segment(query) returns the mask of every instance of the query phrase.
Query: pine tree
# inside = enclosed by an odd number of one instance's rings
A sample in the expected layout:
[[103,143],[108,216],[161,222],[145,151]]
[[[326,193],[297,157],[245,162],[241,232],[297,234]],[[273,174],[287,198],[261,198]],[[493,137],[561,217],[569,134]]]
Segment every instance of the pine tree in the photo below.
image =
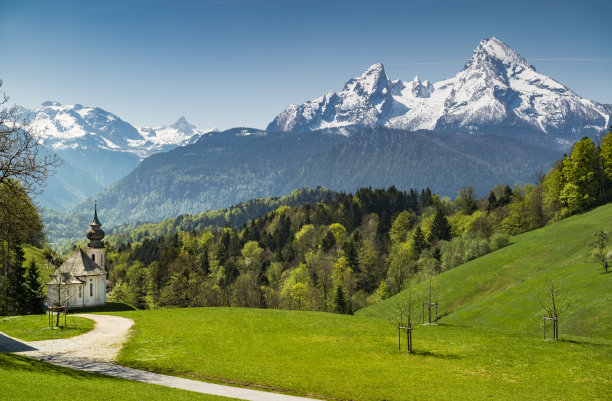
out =
[[487,209],[486,207],[487,212],[490,212],[495,209],[498,205],[497,197],[496,196],[494,192],[495,191],[491,191],[489,195],[488,200]]
[[436,212],[432,223],[431,232],[429,236],[428,241],[430,244],[434,244],[441,240],[450,240],[452,235],[451,232],[451,227],[446,217],[443,213],[440,207]]
[[337,286],[336,292],[334,300],[334,312],[339,313],[346,314],[350,313],[350,309],[345,298],[344,292],[341,286]]
[[420,226],[417,226],[413,235],[414,248],[417,253],[420,254],[423,250],[427,248],[427,244],[423,231],[422,231]]
[[12,304],[13,313],[20,315],[26,313],[27,307],[27,291],[25,275],[26,275],[26,270],[23,265],[25,260],[23,248],[17,244],[14,249],[15,260],[9,275],[10,291],[10,297]]
[[328,231],[326,235],[323,239],[321,245],[322,250],[325,252],[329,251],[335,244],[336,243],[335,238],[333,235],[331,231]]
[[35,261],[31,260],[29,264],[25,279],[27,290],[27,313],[34,314],[39,314],[44,312],[44,297],[43,288],[40,277],[40,273]]
[[346,259],[349,266],[355,273],[359,273],[361,270],[359,264],[359,258],[356,244],[352,240],[348,240],[343,246],[343,250],[345,254]]

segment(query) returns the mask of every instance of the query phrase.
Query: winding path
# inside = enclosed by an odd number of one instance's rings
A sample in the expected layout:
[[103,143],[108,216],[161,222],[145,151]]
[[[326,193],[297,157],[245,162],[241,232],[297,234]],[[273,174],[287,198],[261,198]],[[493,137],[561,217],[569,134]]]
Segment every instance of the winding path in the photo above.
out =
[[127,339],[133,320],[121,317],[108,315],[78,314],[78,316],[94,320],[96,323],[94,329],[84,334],[66,339],[25,342],[11,337],[0,331],[0,352],[10,352],[22,355],[53,364],[69,368],[141,382],[160,385],[207,394],[253,401],[312,401],[313,399],[216,384],[148,372],[121,366],[114,363],[121,346]]

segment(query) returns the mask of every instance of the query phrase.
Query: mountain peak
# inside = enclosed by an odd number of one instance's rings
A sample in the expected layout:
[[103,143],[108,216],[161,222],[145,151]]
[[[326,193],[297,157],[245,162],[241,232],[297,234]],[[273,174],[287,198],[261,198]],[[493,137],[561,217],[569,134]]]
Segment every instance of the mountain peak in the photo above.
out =
[[42,107],[50,107],[52,106],[57,107],[61,107],[62,105],[60,102],[56,101],[46,101],[41,104]]
[[174,124],[170,125],[170,128],[172,128],[176,129],[180,131],[187,132],[197,128],[196,127],[188,122],[184,116],[181,116]]
[[383,126],[413,130],[420,129],[438,130],[442,132],[465,133],[475,132],[519,135],[544,141],[543,133],[550,139],[555,135],[562,140],[603,130],[612,120],[612,109],[580,97],[555,80],[540,73],[524,58],[497,37],[482,39],[463,68],[455,77],[434,83],[423,81],[417,76],[410,81],[389,81],[382,63],[373,64],[358,76],[346,82],[342,91],[325,95],[302,104],[289,106],[268,125],[270,131],[336,130],[346,136],[364,127]]
[[355,92],[362,96],[368,96],[378,92],[385,94],[389,91],[390,84],[383,65],[381,62],[374,64],[365,70],[359,77],[349,80],[345,85],[343,89],[345,91]]
[[472,56],[466,64],[466,69],[476,64],[480,64],[487,61],[492,61],[503,64],[506,68],[512,66],[519,66],[530,69],[535,70],[535,69],[528,61],[502,41],[495,37],[482,39],[478,46],[474,51]]

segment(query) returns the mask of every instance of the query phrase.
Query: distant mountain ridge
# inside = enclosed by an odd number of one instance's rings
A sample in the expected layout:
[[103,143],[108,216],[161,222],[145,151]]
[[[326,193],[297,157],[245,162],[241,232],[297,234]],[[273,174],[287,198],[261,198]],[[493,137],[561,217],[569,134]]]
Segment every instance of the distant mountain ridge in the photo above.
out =
[[478,133],[520,136],[522,140],[549,145],[565,147],[584,136],[599,134],[609,126],[612,107],[582,98],[565,86],[536,70],[528,61],[496,37],[482,40],[462,69],[455,77],[434,83],[422,81],[417,77],[411,82],[389,80],[381,63],[374,64],[358,77],[348,80],[341,92],[331,92],[300,105],[290,105],[268,125],[267,131],[297,132],[301,131],[332,130],[348,135],[367,127],[381,127],[454,133]]
[[58,102],[49,101],[32,110],[21,109],[23,116],[30,119],[33,133],[39,137],[43,145],[65,161],[64,165],[57,170],[57,174],[50,178],[44,192],[38,199],[44,206],[59,209],[65,209],[90,196],[100,189],[120,179],[136,167],[141,160],[153,154],[170,150],[178,146],[191,143],[212,130],[201,130],[190,124],[183,116],[175,123],[169,126],[145,127],[136,127],[107,111],[100,108],[80,105],[63,105]]
[[[379,188],[394,185],[401,190],[429,188],[440,195],[455,196],[460,187],[472,185],[481,196],[497,184],[525,183],[532,181],[536,171],[549,169],[552,163],[561,156],[560,152],[499,135],[471,135],[441,134],[429,131],[416,132],[379,127],[362,130],[348,137],[319,131],[300,133],[267,133],[258,129],[240,128],[205,135],[195,143],[148,157],[125,177],[97,193],[98,212],[105,229],[137,222],[154,222],[184,214],[197,214],[207,210],[215,210],[255,198],[287,195],[297,188],[323,186],[331,190],[352,192],[361,187]],[[46,219],[51,239],[64,238],[67,232],[79,232],[77,228],[63,226],[61,221],[91,215],[93,199],[89,198],[67,211],[65,218],[55,214],[52,220]],[[84,217],[79,224],[86,224]]]
[[64,105],[58,102],[47,101],[34,110],[24,110],[29,116],[32,121],[31,126],[47,146],[55,150],[99,148],[100,149],[134,154],[141,159],[156,153],[170,150],[175,147],[195,142],[199,137],[214,130],[202,130],[187,122],[185,117],[181,117],[173,124],[169,126],[143,127],[136,127],[109,112],[98,107],[91,107],[78,104],[72,105]]

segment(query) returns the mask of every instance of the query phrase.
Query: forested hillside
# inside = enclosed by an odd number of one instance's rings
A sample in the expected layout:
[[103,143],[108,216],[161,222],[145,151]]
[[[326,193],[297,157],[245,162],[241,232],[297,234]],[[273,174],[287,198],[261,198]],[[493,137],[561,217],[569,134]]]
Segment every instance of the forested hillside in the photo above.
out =
[[283,207],[238,227],[213,228],[180,232],[159,237],[144,238],[139,242],[122,242],[110,247],[108,257],[114,287],[110,297],[144,308],[162,306],[232,305],[240,306],[320,310],[348,313],[401,291],[410,279],[435,275],[507,245],[511,236],[535,229],[610,200],[612,192],[612,133],[597,147],[588,137],[575,144],[571,153],[558,163],[534,185],[496,186],[482,199],[477,199],[472,187],[462,188],[454,200],[431,193],[430,189],[403,191],[391,186],[387,190],[362,188],[354,194],[342,193],[317,203],[291,207]]
[[[536,170],[547,171],[561,155],[557,152],[501,136],[440,134],[427,131],[416,132],[378,128],[364,130],[349,137],[319,132],[301,133],[270,133],[249,129],[237,129],[205,135],[197,143],[147,158],[126,177],[97,194],[99,210],[106,228],[139,222],[154,222],[184,214],[196,214],[225,207],[254,198],[285,195],[297,188],[323,186],[335,191],[355,192],[361,187],[394,187],[406,191],[412,188],[429,188],[442,196],[454,196],[462,186],[472,186],[481,196],[498,183],[511,185],[532,182]],[[56,243],[66,240],[79,240],[81,228],[90,221],[92,199],[64,213],[47,210],[43,213],[51,242]]]
[[[386,190],[359,189],[355,194],[340,193],[323,201],[291,207],[286,206],[236,227],[198,229],[197,224],[186,225],[188,230],[169,235],[145,237],[146,227],[133,237],[142,241],[132,243],[126,239],[109,250],[110,277],[115,285],[110,297],[144,307],[168,306],[225,305],[322,310],[347,313],[401,291],[407,281],[416,275],[434,275],[509,244],[509,236],[544,226],[548,222],[582,211],[610,199],[612,179],[612,133],[598,148],[588,137],[575,144],[571,154],[563,159],[534,185],[497,186],[490,191],[489,196],[479,200],[471,187],[462,188],[454,201],[431,193],[430,189],[402,191],[392,187]],[[180,226],[180,219],[166,224],[171,227]]]

